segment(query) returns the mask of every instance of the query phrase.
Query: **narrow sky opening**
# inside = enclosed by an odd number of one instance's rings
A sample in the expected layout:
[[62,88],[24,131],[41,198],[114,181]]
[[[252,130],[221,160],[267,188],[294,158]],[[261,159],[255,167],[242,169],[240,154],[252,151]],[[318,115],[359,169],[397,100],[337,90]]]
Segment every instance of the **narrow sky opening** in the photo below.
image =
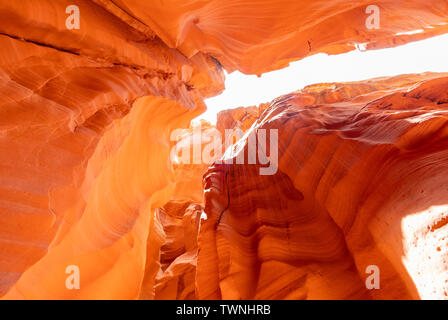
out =
[[216,124],[216,116],[219,111],[245,106],[251,106],[270,101],[280,96],[300,89],[308,85],[318,83],[355,81],[384,76],[393,76],[402,74],[428,72],[448,72],[448,34],[435,37],[393,48],[368,51],[361,51],[357,50],[343,54],[330,56],[325,54],[318,54],[290,64],[287,68],[263,74],[260,78],[254,75],[245,75],[237,71],[226,75],[225,90],[221,95],[205,100],[208,110],[196,119],[204,119]]

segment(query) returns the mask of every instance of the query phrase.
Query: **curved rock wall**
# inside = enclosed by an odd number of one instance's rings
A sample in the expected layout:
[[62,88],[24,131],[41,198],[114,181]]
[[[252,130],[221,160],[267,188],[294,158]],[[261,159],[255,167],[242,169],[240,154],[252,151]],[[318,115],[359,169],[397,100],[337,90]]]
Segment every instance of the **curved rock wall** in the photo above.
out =
[[[446,298],[448,290],[446,276],[446,255],[448,230],[446,226],[446,200],[448,196],[447,147],[448,78],[446,73],[402,76],[389,79],[374,79],[360,83],[330,84],[315,86],[281,97],[272,103],[250,130],[253,134],[260,130],[278,130],[278,171],[272,175],[259,175],[260,164],[236,164],[236,158],[242,153],[248,157],[251,139],[246,138],[230,158],[234,163],[215,165],[209,169],[204,179],[206,221],[202,223],[199,238],[200,252],[198,258],[198,298],[254,299],[365,299]],[[381,272],[381,290],[367,290],[365,284],[368,274],[365,269],[370,265],[377,266]]]
[[[278,129],[278,157],[273,175],[259,175],[264,165],[216,163],[175,164],[172,160],[172,132],[183,128],[188,137],[194,129],[189,122],[207,109],[202,99],[219,94],[224,88],[224,70],[258,74],[286,66],[289,62],[320,52],[336,54],[359,48],[372,49],[394,46],[447,32],[448,1],[377,1],[382,13],[380,30],[367,30],[365,25],[367,1],[260,1],[255,5],[247,0],[207,1],[76,0],[80,21],[80,29],[67,29],[67,9],[73,1],[0,1],[0,219],[0,297],[7,299],[162,299],[254,298],[267,299],[337,298],[446,298],[446,247],[445,114],[447,83],[445,74],[410,75],[342,84],[317,84],[257,107],[222,112],[216,128],[206,124],[205,129],[225,136],[225,129],[239,128],[248,134],[225,152],[224,159],[231,160],[247,149],[251,133]],[[382,276],[382,290],[366,290],[364,283],[366,265],[379,265]],[[80,268],[80,288],[70,289],[66,280],[71,266]],[[204,196],[200,183],[205,172]]]

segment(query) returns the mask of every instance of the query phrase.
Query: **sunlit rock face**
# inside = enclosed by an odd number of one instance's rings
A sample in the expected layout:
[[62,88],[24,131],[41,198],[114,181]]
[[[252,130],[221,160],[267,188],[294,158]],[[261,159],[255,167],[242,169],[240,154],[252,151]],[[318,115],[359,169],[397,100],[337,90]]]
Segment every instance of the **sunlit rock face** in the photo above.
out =
[[173,145],[170,154],[170,161],[172,165],[173,182],[170,186],[169,201],[155,210],[153,222],[154,226],[147,243],[148,253],[143,282],[139,299],[185,299],[189,300],[196,299],[196,276],[197,254],[198,250],[197,241],[200,220],[203,215],[203,197],[202,178],[208,167],[218,156],[213,157],[207,162],[196,162],[196,158],[201,157],[205,150],[208,134],[219,134],[218,130],[205,121],[187,128],[179,128],[171,131],[170,141]]
[[[175,129],[188,127],[189,121],[205,110],[203,97],[218,94],[223,88],[223,70],[213,58],[199,53],[189,60],[177,50],[169,48],[158,38],[134,27],[89,1],[79,2],[81,29],[66,30],[68,1],[1,1],[0,56],[0,179],[1,183],[0,200],[1,213],[0,234],[0,294],[8,298],[139,298],[144,273],[150,269],[155,279],[156,268],[146,266],[147,256],[158,255],[159,240],[154,221],[155,209],[170,200],[176,178],[170,166],[170,132]],[[78,265],[82,275],[80,290],[68,290],[66,286],[66,268],[70,265]]]
[[200,219],[203,209],[201,205],[189,202],[174,202],[169,202],[163,207],[158,210],[158,217],[163,226],[166,237],[165,241],[160,251],[160,258],[161,270],[156,279],[154,299],[196,299],[195,288],[195,278],[198,248],[197,245],[197,238]]
[[[204,1],[76,0],[80,15],[80,29],[67,29],[67,8],[73,1],[0,1],[0,275],[0,297],[7,299],[181,299],[238,298],[274,299],[353,298],[443,298],[447,296],[445,142],[446,74],[411,75],[353,83],[315,85],[261,106],[222,112],[216,127],[204,124],[199,131],[225,135],[225,130],[237,128],[247,133],[278,129],[278,158],[271,174],[259,175],[266,165],[242,163],[179,162],[173,158],[173,131],[184,130],[181,140],[190,137],[202,156],[204,145],[189,122],[207,109],[202,99],[219,94],[224,88],[224,69],[256,74],[284,67],[290,62],[320,52],[338,54],[359,47],[371,49],[393,46],[447,32],[448,1],[377,1],[382,13],[381,29],[366,29],[366,2],[328,1],[223,1]],[[366,290],[365,281],[367,265],[377,265],[381,271],[381,290]],[[247,148],[249,135],[227,150],[222,159],[231,160]],[[80,270],[80,285],[71,282],[69,275],[74,266]],[[424,32],[396,35],[420,29]]]
[[[208,1],[196,0],[186,2],[177,0],[157,1],[123,0],[114,2],[115,6],[108,5],[110,11],[118,15],[124,10],[152,29],[168,46],[177,48],[189,58],[198,52],[209,53],[219,60],[227,70],[237,69],[248,74],[260,74],[264,72],[285,67],[289,62],[320,52],[337,54],[353,50],[358,43],[365,49],[375,49],[389,47],[448,32],[447,22],[448,2],[437,0],[424,1],[420,0],[400,1],[389,0],[348,2],[344,0],[299,0],[295,1],[283,0],[279,1],[265,0],[254,2],[246,0],[233,0],[229,1],[213,0]],[[375,4],[381,10],[380,29],[370,29],[366,28],[367,6]],[[106,7],[107,1],[94,0]],[[422,33],[406,34],[421,29]]]
[[[446,255],[448,234],[446,211],[448,195],[448,133],[447,129],[448,99],[448,74],[423,74],[376,79],[355,83],[335,83],[311,86],[273,101],[249,132],[278,130],[278,159],[269,159],[277,162],[278,171],[271,175],[260,175],[258,164],[236,164],[236,159],[243,153],[247,159],[251,142],[247,135],[235,150],[231,164],[216,164],[209,169],[204,179],[206,221],[201,224],[197,273],[198,298],[254,299],[383,299],[446,298],[448,288]],[[367,290],[368,266],[377,266],[381,273],[380,289]]]
[[264,110],[269,106],[269,103],[265,103],[258,106],[247,107],[243,107],[232,109],[222,111],[218,113],[217,118],[216,128],[220,131],[222,135],[225,135],[225,130],[234,129],[238,129],[244,132],[246,132],[252,125],[261,115]]

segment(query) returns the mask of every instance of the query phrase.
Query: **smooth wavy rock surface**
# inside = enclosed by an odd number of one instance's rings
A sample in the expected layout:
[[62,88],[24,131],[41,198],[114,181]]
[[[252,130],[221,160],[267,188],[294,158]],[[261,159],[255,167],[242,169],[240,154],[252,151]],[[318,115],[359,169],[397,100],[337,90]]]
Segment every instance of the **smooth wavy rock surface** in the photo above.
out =
[[[273,128],[278,129],[279,148],[278,169],[272,176],[259,176],[260,165],[180,163],[173,160],[173,131],[183,129],[182,139],[193,138],[193,146],[199,147],[191,121],[207,109],[202,99],[219,94],[224,88],[224,69],[256,74],[284,67],[290,62],[320,52],[336,54],[359,48],[371,49],[390,47],[448,32],[448,0],[377,1],[381,14],[381,29],[368,31],[365,26],[367,1],[282,1],[212,0],[208,1],[76,0],[80,13],[80,29],[69,30],[66,25],[68,0],[0,1],[0,217],[0,296],[5,299],[90,299],[321,298],[445,298],[447,294],[446,250],[446,141],[445,137],[446,75],[436,74],[411,75],[352,83],[315,85],[262,106],[222,113],[217,127],[206,126],[202,129],[219,134],[232,127],[250,132]],[[364,268],[373,263],[381,268],[383,290],[367,291],[364,285]],[[74,266],[80,269],[80,288],[68,288],[68,272]],[[225,153],[226,160],[245,149],[245,138]],[[206,170],[205,191],[200,182]]]
[[195,279],[198,247],[197,246],[197,237],[200,220],[203,209],[201,205],[189,202],[180,202],[172,201],[158,210],[158,216],[164,229],[166,237],[163,245],[160,251],[160,257],[161,271],[156,278],[154,299],[196,299],[195,288]]
[[[201,98],[219,93],[223,88],[224,73],[215,60],[200,53],[190,59],[185,58],[179,51],[169,48],[158,38],[149,36],[129,25],[90,1],[80,1],[81,30],[67,30],[65,26],[67,1],[2,1],[0,35],[0,147],[1,151],[0,164],[0,295],[10,298],[133,298],[139,297],[147,256],[147,239],[152,237],[157,238],[152,222],[155,209],[170,200],[175,179],[169,165],[170,131],[180,127],[187,128],[191,120],[206,109]],[[70,265],[78,265],[85,277],[80,290],[67,290],[65,285],[66,269]],[[154,239],[154,254],[158,255],[157,243]],[[151,210],[151,203],[159,203]],[[131,274],[125,280],[123,274]]]
[[[364,0],[352,2],[344,0],[295,0],[262,0],[254,2],[247,0],[209,0],[174,0],[156,1],[124,0],[114,1],[115,6],[107,5],[108,1],[94,0],[118,16],[122,15],[123,11],[145,24],[170,47],[177,48],[189,58],[199,52],[210,54],[219,60],[228,71],[237,69],[247,74],[258,74],[287,66],[290,61],[297,60],[316,53],[322,52],[337,54],[353,50],[357,45],[369,50],[390,47],[448,32],[448,0],[414,0],[400,1],[390,0],[368,1]],[[380,8],[380,29],[370,29],[366,28],[367,7],[373,4]],[[414,32],[422,29],[421,33]]]
[[[201,223],[197,272],[198,298],[249,299],[392,299],[427,298],[446,299],[448,291],[447,254],[448,234],[446,210],[448,195],[448,95],[448,75],[423,74],[374,79],[357,83],[335,83],[315,85],[277,99],[268,107],[248,132],[278,130],[278,171],[272,175],[259,175],[260,164],[237,164],[236,159],[242,154],[248,156],[249,134],[226,157],[230,164],[216,164],[209,168],[204,180],[206,220]],[[366,290],[366,267],[375,264],[381,271],[381,290]]]

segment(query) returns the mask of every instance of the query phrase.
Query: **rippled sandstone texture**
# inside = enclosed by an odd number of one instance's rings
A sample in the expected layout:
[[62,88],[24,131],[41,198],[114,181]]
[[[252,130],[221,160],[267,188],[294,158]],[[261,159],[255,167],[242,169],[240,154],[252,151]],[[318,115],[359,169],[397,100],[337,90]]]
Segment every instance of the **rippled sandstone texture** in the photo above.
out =
[[[272,177],[259,177],[251,167],[211,166],[205,178],[206,199],[202,199],[199,181],[207,168],[201,165],[173,167],[170,158],[172,130],[188,127],[190,121],[205,110],[203,99],[223,91],[223,69],[258,74],[286,66],[289,62],[320,52],[339,54],[361,45],[367,49],[393,46],[447,32],[448,1],[378,1],[382,14],[380,30],[365,29],[365,1],[259,1],[193,1],[79,0],[80,30],[66,30],[66,8],[72,1],[1,1],[0,17],[0,295],[7,299],[326,298],[408,298],[446,297],[446,211],[442,205],[446,196],[444,107],[447,100],[445,75],[418,75],[350,84],[318,85],[283,98],[247,117],[234,116],[218,123],[219,130],[238,125],[245,130],[258,119],[254,128],[279,128],[279,171]],[[382,290],[366,292],[363,282],[365,265],[377,263],[382,269]],[[66,289],[67,267],[79,265],[81,280],[80,290]],[[423,28],[423,34],[395,35]],[[200,221],[204,203],[207,220]]]
[[[448,172],[448,132],[447,128],[448,94],[448,74],[421,74],[368,80],[356,83],[332,83],[311,86],[273,101],[253,126],[250,131],[278,129],[279,139],[278,172],[271,176],[259,175],[258,165],[236,164],[217,164],[209,168],[204,180],[206,221],[201,224],[197,273],[198,298],[251,299],[408,299],[425,298],[446,299],[448,291],[448,230],[447,226]],[[381,272],[381,290],[366,290],[365,281],[370,273],[365,272],[368,265],[377,265]],[[242,153],[248,154],[248,140],[243,140],[233,154],[234,160]]]
[[[158,272],[153,266],[145,266],[152,256],[158,256],[157,226],[154,222],[154,210],[170,200],[175,178],[169,166],[169,139],[171,130],[188,126],[190,120],[205,110],[203,97],[219,93],[223,87],[223,71],[211,56],[199,53],[189,60],[177,50],[169,48],[158,38],[134,28],[90,1],[80,1],[81,30],[66,30],[65,25],[67,1],[2,1],[0,71],[1,90],[0,141],[1,212],[0,235],[0,293],[8,298],[139,298],[145,272]],[[66,290],[67,265],[78,265],[82,273],[81,290]]]

